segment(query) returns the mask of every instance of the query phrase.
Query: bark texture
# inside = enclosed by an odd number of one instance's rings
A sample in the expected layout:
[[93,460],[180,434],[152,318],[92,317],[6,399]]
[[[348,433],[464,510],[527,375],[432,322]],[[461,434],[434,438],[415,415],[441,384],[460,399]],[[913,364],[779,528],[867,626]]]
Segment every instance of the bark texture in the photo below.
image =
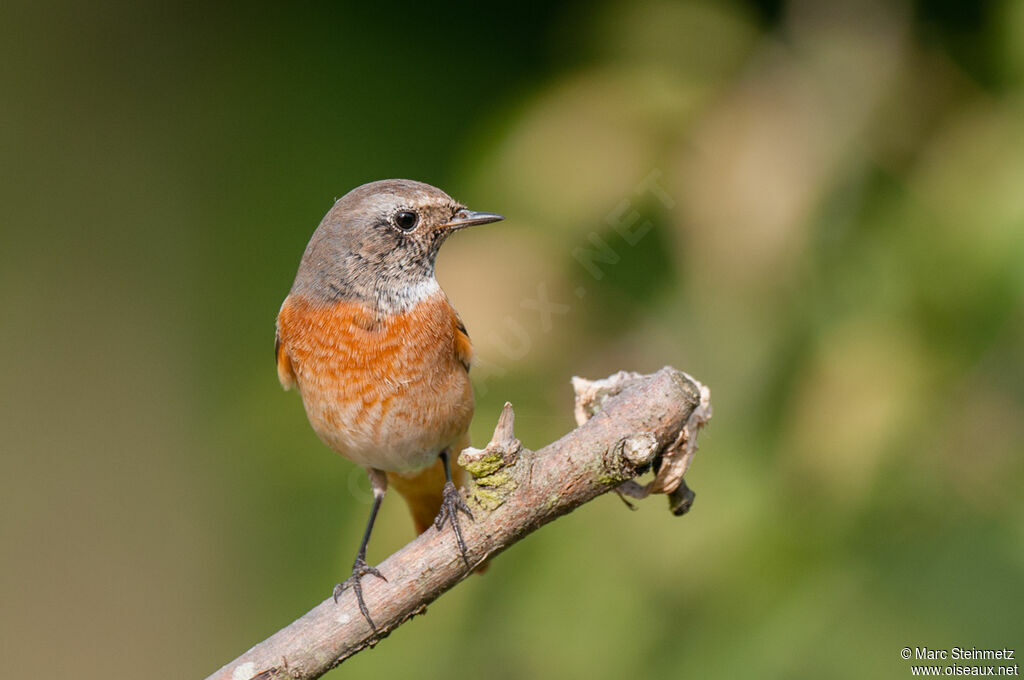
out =
[[[693,497],[681,479],[694,453],[696,433],[711,415],[709,390],[683,372],[667,366],[650,376],[622,372],[601,381],[574,380],[577,396],[577,420],[581,426],[536,452],[524,449],[514,435],[512,406],[506,403],[490,443],[483,449],[465,449],[458,458],[472,477],[465,492],[475,519],[459,517],[470,565],[479,565],[536,529],[612,489],[636,498],[659,492],[668,495],[672,512],[684,513]],[[361,615],[351,589],[345,591],[337,605],[330,596],[297,620],[210,675],[207,680],[243,680],[279,678],[317,678],[352,655],[377,642],[470,574],[456,545],[450,525],[440,531],[429,529],[377,566],[389,581],[369,577],[362,581],[365,601],[381,633],[375,635]],[[653,482],[642,487],[632,480],[652,468],[658,473]]]

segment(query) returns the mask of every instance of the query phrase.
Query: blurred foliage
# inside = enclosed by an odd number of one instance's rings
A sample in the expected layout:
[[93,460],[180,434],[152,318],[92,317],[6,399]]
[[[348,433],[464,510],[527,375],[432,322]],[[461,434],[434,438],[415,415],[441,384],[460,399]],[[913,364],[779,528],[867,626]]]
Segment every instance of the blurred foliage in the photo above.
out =
[[[317,442],[294,395],[280,392],[270,358],[273,321],[309,234],[335,197],[366,180],[405,176],[437,184],[477,209],[502,212],[508,221],[454,238],[442,251],[438,273],[478,346],[476,442],[486,441],[503,401],[516,404],[518,436],[536,448],[572,427],[569,378],[676,365],[710,385],[716,410],[689,478],[699,497],[690,516],[673,519],[656,498],[630,514],[614,496],[595,502],[522,542],[374,649],[333,673],[387,677],[415,666],[418,677],[907,677],[902,646],[1021,648],[1024,565],[1024,2],[618,1],[505,6],[343,3],[190,7],[161,3],[29,4],[17,0],[0,8],[0,145],[4,218],[0,236],[0,333],[7,360],[0,418],[4,466],[1,640],[12,668],[41,663],[48,676],[201,677],[321,600],[348,568],[369,507],[364,475]],[[385,505],[369,557],[378,561],[412,536],[404,506],[394,498]],[[539,315],[538,299],[560,305]]]

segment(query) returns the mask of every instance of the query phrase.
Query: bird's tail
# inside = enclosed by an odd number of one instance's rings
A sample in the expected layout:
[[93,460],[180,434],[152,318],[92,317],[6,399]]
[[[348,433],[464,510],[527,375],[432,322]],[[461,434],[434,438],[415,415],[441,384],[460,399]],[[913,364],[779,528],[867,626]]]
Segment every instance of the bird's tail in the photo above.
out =
[[[435,463],[412,476],[404,476],[391,472],[387,473],[389,485],[404,497],[410,509],[417,533],[423,533],[432,525],[440,510],[444,485],[446,481],[442,462],[439,458]],[[458,454],[469,445],[468,432],[451,446],[449,454],[450,469],[453,481],[457,487],[462,488],[466,473],[457,463]]]

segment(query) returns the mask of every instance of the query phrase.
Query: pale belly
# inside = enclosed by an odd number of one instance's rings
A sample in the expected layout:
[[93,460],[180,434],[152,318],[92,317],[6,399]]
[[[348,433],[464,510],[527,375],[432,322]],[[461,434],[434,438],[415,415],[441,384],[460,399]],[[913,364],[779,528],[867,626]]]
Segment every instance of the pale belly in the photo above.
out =
[[453,371],[444,379],[406,378],[402,380],[352,375],[353,381],[369,387],[364,395],[354,395],[345,380],[341,384],[312,386],[300,377],[299,386],[308,418],[314,430],[324,443],[349,460],[360,465],[400,473],[414,473],[433,463],[439,453],[459,439],[468,428],[473,413],[473,395],[468,377],[460,367],[461,375]]

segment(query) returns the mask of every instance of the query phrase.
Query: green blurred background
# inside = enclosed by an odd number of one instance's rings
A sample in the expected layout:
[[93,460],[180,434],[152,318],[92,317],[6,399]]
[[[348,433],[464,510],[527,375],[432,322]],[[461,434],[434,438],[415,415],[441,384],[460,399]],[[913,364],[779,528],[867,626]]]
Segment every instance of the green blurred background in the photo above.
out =
[[[369,506],[363,474],[318,443],[295,395],[280,391],[271,356],[274,319],[311,231],[335,198],[367,180],[404,176],[437,184],[474,208],[504,213],[507,221],[453,237],[439,257],[439,277],[472,333],[479,356],[474,444],[484,443],[506,398],[516,405],[518,436],[535,449],[572,428],[570,378],[677,365],[711,386],[715,413],[688,479],[699,495],[691,515],[674,519],[658,497],[631,513],[609,495],[522,541],[377,647],[349,661],[328,677],[531,677],[908,678],[902,646],[1022,648],[1024,580],[1024,2],[580,2],[506,6],[342,3],[184,4],[154,1],[12,2],[0,8],[0,197],[0,345],[3,349],[0,649],[10,670],[33,677],[202,677],[319,602],[348,570]],[[412,537],[404,504],[386,502],[369,557],[376,563]],[[595,276],[572,254],[602,238],[619,259]],[[542,295],[563,306],[547,321],[530,305]],[[643,232],[631,245],[613,226],[619,218]]]

